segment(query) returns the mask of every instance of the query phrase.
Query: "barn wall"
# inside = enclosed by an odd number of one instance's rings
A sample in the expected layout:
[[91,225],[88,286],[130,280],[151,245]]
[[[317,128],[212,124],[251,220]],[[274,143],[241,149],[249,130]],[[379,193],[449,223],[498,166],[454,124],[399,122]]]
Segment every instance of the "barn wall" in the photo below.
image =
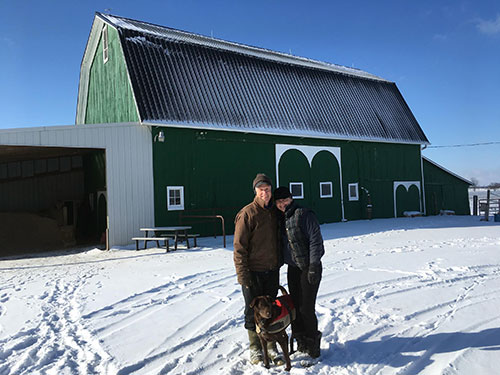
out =
[[95,148],[105,150],[108,215],[109,215],[110,245],[123,245],[131,243],[131,237],[140,234],[139,230],[140,226],[148,226],[153,224],[153,187],[151,139],[150,129],[137,124],[108,124],[104,125],[92,125],[49,127],[22,129],[0,130],[0,145],[48,146],[61,147]]
[[[360,190],[358,201],[348,201],[347,193],[349,183],[357,183],[369,191],[373,207],[373,217],[394,217],[394,181],[421,181],[421,170],[419,145],[408,145],[368,142],[352,142],[263,135],[218,131],[204,131],[176,128],[161,128],[165,133],[165,143],[155,142],[153,146],[153,159],[155,175],[155,225],[170,225],[179,223],[180,215],[219,213],[225,217],[228,231],[232,233],[234,217],[238,210],[253,199],[251,182],[257,172],[265,172],[276,182],[275,152],[276,144],[299,144],[313,146],[339,147],[341,151],[341,166],[335,164],[334,158],[323,152],[317,153],[310,166],[304,156],[297,152],[284,155],[280,168],[286,169],[280,177],[280,186],[292,181],[305,181],[305,198],[299,202],[310,207],[316,211],[321,222],[341,221],[342,214],[336,201],[340,202],[340,178],[344,195],[345,220],[353,220],[366,218],[367,195]],[[184,186],[185,209],[181,211],[167,211],[167,186]],[[334,180],[334,193],[332,199],[319,199],[319,182],[329,178]],[[414,202],[411,190],[402,202],[409,202],[408,210],[414,206],[420,206],[419,195]],[[197,229],[209,233],[211,227],[199,225]],[[154,128],[153,135],[161,129]],[[342,176],[335,176],[341,170]]]
[[423,166],[425,181],[426,201],[427,215],[435,215],[439,214],[440,210],[452,210],[459,215],[470,215],[470,209],[468,193],[469,184],[435,165],[424,159]]
[[53,206],[57,200],[80,200],[84,193],[84,173],[81,169],[50,175],[34,176],[26,178],[21,178],[6,182],[0,181],[0,212],[36,212],[46,210]]
[[104,64],[103,55],[103,50],[102,33],[94,58],[90,71],[86,112],[85,123],[90,124],[116,123],[125,122],[137,122],[139,121],[136,107],[128,76],[124,58],[117,31],[108,25],[109,57],[108,61]]

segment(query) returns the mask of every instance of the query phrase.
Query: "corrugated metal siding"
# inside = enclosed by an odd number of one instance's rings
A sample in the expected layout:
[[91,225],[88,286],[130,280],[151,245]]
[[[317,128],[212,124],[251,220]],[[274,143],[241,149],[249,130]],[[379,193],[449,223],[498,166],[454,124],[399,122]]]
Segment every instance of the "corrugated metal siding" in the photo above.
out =
[[99,125],[71,126],[4,130],[0,130],[0,145],[46,146],[63,147],[98,148],[106,150],[106,174],[110,239],[110,245],[123,245],[131,242],[131,237],[141,234],[138,229],[142,226],[154,225],[153,179],[151,134],[148,128],[137,124],[106,124]]
[[[223,43],[195,42],[185,37],[180,37],[170,29],[130,20],[120,23],[115,16],[113,26],[118,28],[134,92],[142,121],[187,124],[194,126],[249,131],[262,130],[273,133],[322,136],[330,138],[349,138],[424,143],[428,141],[395,84],[372,76],[321,69],[319,61],[316,67],[304,66],[299,58],[295,65],[291,56],[284,61],[261,58],[232,49],[224,49]],[[261,50],[269,55],[271,51]]]

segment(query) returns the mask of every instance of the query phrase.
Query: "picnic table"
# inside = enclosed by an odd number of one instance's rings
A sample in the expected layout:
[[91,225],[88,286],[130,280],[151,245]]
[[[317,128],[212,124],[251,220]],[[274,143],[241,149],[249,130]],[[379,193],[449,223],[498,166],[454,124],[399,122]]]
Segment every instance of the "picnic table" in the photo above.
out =
[[186,240],[186,245],[188,249],[190,248],[189,243],[189,237],[194,238],[196,244],[196,235],[189,235],[188,232],[193,227],[189,226],[167,226],[165,227],[158,227],[140,228],[140,232],[141,231],[145,232],[145,238],[149,238],[148,233],[152,232],[154,237],[160,237],[158,236],[167,237],[173,237],[174,243],[174,249],[177,250],[178,241]]

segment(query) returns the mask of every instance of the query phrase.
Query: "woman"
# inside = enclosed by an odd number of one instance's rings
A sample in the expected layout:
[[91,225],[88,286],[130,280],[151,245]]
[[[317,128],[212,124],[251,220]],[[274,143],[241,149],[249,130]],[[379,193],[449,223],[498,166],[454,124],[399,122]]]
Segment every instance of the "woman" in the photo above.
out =
[[297,341],[299,351],[309,354],[313,358],[320,357],[320,346],[321,334],[318,330],[318,323],[315,311],[315,304],[321,278],[322,270],[321,258],[324,253],[324,246],[319,224],[315,214],[309,209],[298,206],[294,200],[288,188],[279,186],[274,192],[275,206],[282,212],[280,226],[282,238],[284,260],[288,267],[288,285],[297,313],[296,320],[292,322],[292,335]]

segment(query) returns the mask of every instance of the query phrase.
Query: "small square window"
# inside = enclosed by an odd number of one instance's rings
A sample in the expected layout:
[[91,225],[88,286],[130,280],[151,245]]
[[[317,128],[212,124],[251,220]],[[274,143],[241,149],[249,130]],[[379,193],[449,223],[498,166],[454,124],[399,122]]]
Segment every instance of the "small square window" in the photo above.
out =
[[167,210],[171,211],[174,210],[184,210],[184,187],[182,186],[171,186],[167,187]]
[[352,183],[348,185],[349,202],[350,201],[357,201],[359,200],[359,196],[358,183]]
[[332,198],[333,196],[332,182],[320,182],[320,198]]
[[293,199],[302,199],[304,198],[303,183],[301,182],[290,182],[289,187]]

